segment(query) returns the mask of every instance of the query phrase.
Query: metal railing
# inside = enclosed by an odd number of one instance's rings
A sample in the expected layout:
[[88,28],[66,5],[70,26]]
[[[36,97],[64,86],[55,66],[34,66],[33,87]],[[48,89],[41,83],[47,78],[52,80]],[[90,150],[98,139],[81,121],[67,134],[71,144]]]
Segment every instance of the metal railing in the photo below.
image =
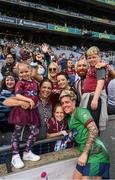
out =
[[[64,137],[62,136],[58,136],[60,137],[48,138],[41,140],[39,140],[35,142],[34,146],[37,145],[41,145],[47,143],[56,142],[54,141],[60,140]],[[7,145],[7,146],[0,147],[0,153],[8,152],[11,151],[11,147],[12,149],[11,145]],[[20,146],[20,148],[22,148],[26,147],[26,143],[21,143]]]

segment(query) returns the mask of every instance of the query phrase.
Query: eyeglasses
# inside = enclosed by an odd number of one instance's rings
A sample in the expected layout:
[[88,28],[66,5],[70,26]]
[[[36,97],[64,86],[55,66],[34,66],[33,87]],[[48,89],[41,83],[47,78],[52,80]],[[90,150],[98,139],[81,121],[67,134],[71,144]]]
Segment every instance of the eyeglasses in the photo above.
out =
[[52,71],[56,71],[56,68],[49,68],[50,73]]

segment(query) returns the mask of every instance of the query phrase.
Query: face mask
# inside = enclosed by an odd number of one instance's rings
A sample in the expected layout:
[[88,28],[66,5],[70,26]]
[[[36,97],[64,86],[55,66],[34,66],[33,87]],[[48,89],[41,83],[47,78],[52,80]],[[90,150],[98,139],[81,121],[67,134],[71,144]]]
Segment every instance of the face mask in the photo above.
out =
[[43,75],[44,75],[45,71],[45,69],[41,66],[39,67],[38,68],[38,74]]

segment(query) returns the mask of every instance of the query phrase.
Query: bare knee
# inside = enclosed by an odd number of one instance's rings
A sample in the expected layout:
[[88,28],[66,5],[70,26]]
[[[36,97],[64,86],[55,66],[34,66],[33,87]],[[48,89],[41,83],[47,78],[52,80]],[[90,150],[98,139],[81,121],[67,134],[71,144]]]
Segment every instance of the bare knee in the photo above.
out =
[[81,173],[77,170],[74,170],[72,178],[72,180],[82,180],[82,176],[83,177]]

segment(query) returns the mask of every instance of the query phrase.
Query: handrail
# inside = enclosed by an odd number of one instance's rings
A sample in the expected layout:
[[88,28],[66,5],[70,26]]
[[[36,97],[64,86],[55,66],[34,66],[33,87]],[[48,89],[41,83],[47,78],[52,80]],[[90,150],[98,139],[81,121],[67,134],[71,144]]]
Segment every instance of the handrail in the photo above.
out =
[[[64,136],[60,136],[56,137],[48,138],[41,140],[39,140],[35,142],[34,146],[37,145],[43,144],[46,143],[53,142],[57,140],[61,140],[63,137]],[[6,146],[0,147],[0,153],[11,151],[11,145]],[[115,115],[109,115],[109,117],[108,121],[110,121],[115,120]],[[26,146],[26,143],[21,143],[23,144],[20,144],[21,149],[22,148]]]
[[[39,140],[35,142],[34,146],[37,145],[43,144],[56,141],[59,140],[61,140],[63,136],[60,136],[56,137],[48,138],[41,140]],[[11,145],[6,146],[0,147],[0,153],[7,152],[11,151],[11,147],[12,149]],[[20,148],[24,148],[26,145],[26,143],[21,143],[20,146]]]

